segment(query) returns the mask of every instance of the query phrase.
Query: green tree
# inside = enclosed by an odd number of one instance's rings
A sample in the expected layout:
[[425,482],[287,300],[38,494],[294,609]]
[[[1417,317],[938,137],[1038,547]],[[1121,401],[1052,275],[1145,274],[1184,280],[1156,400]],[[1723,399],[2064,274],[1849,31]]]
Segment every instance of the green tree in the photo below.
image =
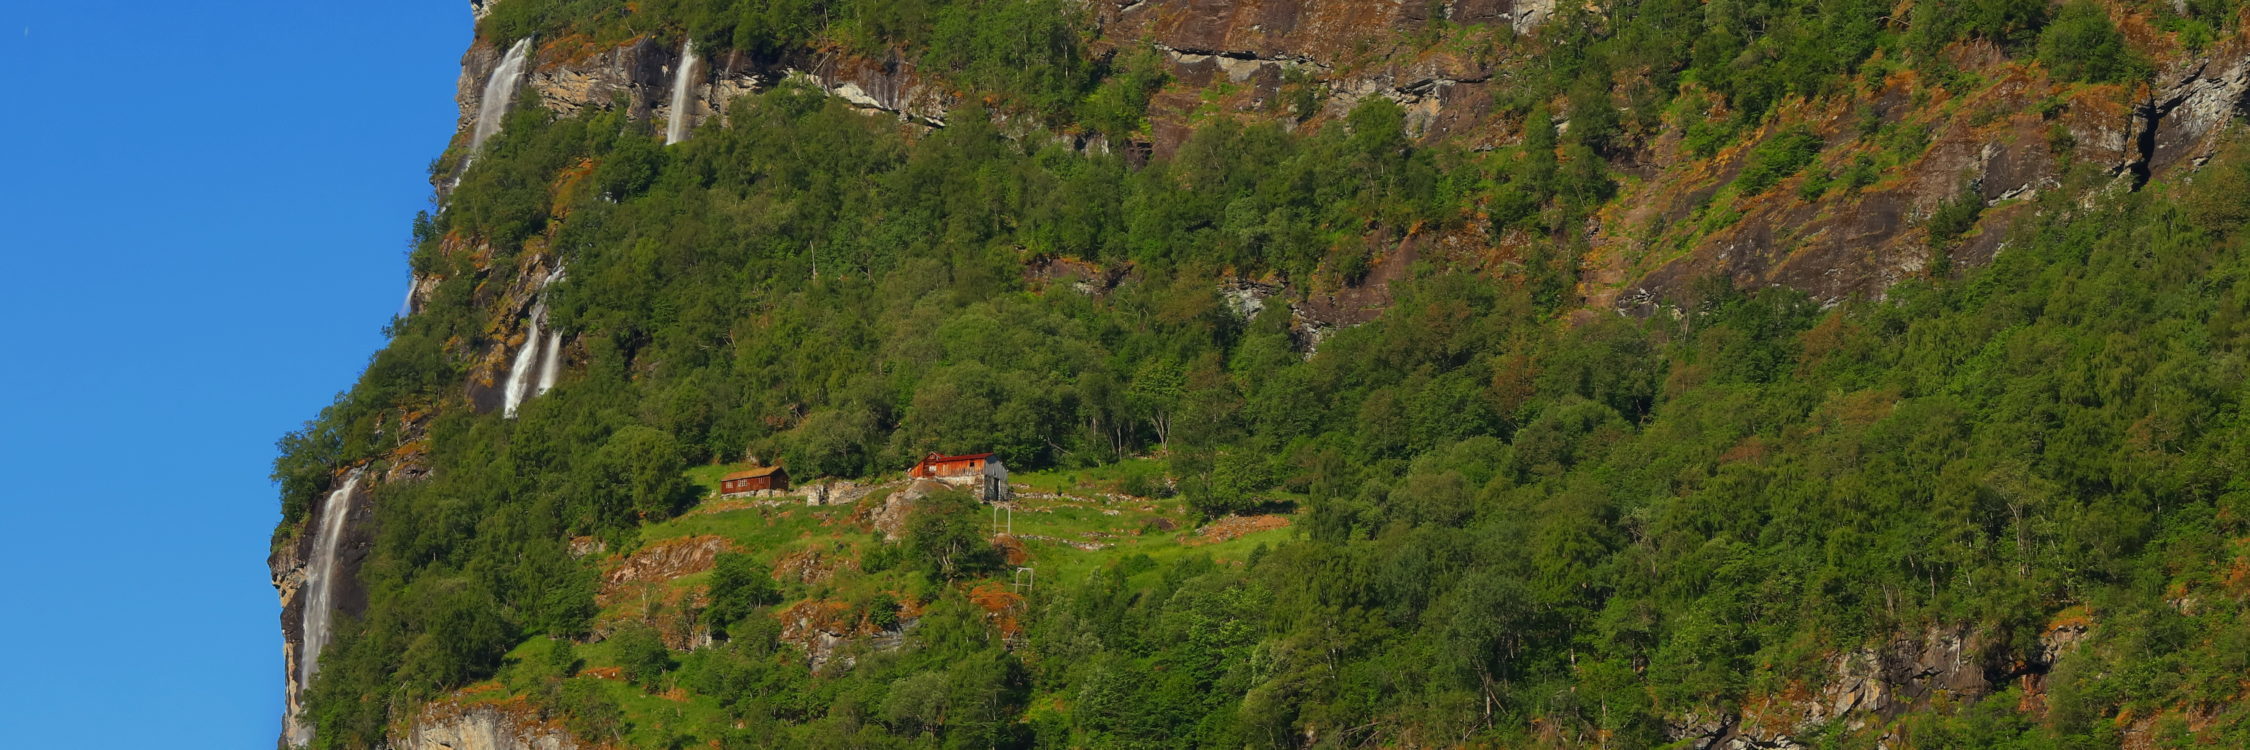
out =
[[904,543],[929,579],[936,581],[948,581],[981,574],[998,568],[1001,562],[998,552],[986,536],[987,522],[982,512],[982,504],[966,493],[951,490],[931,493],[917,500],[908,519]]
[[780,593],[775,587],[769,568],[750,555],[727,551],[716,556],[710,583],[709,603],[705,611],[706,619],[718,630],[732,635],[730,627],[750,614],[758,607],[780,602]]

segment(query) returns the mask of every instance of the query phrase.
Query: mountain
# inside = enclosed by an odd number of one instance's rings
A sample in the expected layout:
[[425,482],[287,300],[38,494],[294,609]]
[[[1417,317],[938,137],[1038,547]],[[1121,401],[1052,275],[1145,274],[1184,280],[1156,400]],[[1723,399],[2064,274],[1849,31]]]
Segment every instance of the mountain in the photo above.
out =
[[1362,0],[482,0],[459,86],[460,128],[430,171],[436,210],[415,218],[410,303],[358,383],[278,447],[282,514],[270,557],[289,662],[284,746],[437,748],[1078,746],[2161,747],[2250,743],[2242,675],[2250,665],[2250,489],[2242,481],[2250,248],[2249,37],[2239,3],[1795,0],[1381,3]]

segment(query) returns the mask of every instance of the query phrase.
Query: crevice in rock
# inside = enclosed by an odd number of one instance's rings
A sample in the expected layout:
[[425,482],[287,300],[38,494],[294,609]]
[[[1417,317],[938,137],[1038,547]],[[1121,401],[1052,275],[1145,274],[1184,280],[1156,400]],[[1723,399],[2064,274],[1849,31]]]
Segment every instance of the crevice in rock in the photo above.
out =
[[[2152,179],[2159,132],[2164,120],[2186,101],[2188,94],[2182,93],[2160,101],[2153,97],[2135,107],[2131,120],[2133,124],[2132,143],[2133,157],[2123,166],[2132,178],[2132,190],[2138,192]],[[2185,83],[2176,90],[2187,88]],[[2195,81],[2195,77],[2190,77],[2189,82]]]
[[2133,158],[2124,165],[2132,180],[2131,189],[2136,192],[2145,187],[2152,177],[2152,164],[2157,141],[2157,131],[2165,112],[2159,108],[2156,102],[2150,101],[2136,106],[2133,121],[2135,125],[2132,140]]
[[1305,57],[1269,57],[1246,51],[1212,49],[1185,47],[1175,47],[1159,44],[1151,44],[1154,48],[1176,58],[1181,57],[1206,57],[1221,58],[1244,62],[1266,63],[1287,66],[1301,66],[1319,69],[1324,71],[1329,70],[1329,66]]

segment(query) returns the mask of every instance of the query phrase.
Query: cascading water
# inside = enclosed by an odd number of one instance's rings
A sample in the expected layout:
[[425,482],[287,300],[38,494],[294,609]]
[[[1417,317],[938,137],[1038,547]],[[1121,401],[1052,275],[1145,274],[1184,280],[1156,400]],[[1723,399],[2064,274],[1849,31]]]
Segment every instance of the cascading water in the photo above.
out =
[[363,469],[354,469],[347,476],[342,486],[332,492],[321,508],[320,526],[313,540],[313,553],[306,565],[305,573],[307,600],[301,612],[301,644],[295,693],[291,697],[289,730],[291,745],[305,745],[311,740],[311,726],[296,714],[301,710],[302,693],[309,688],[318,670],[318,659],[330,636],[331,620],[335,605],[338,554],[354,494]]
[[531,310],[525,342],[513,361],[504,390],[503,416],[512,418],[523,401],[535,376],[535,370],[539,363],[538,354],[542,342],[541,331],[546,311],[546,305],[542,295]]
[[552,388],[558,376],[561,339],[558,331],[542,339],[547,307],[545,298],[546,288],[563,277],[564,271],[560,267],[542,282],[527,323],[525,342],[512,361],[507,380],[503,388],[503,415],[512,418],[521,404],[530,397],[542,395]]
[[553,388],[558,377],[560,352],[562,345],[560,333],[556,331],[549,334],[549,339],[546,345],[537,385],[534,395],[543,395]]
[[689,109],[692,105],[692,72],[698,61],[694,52],[693,43],[691,39],[684,43],[679,64],[675,73],[666,138],[666,145],[679,143],[685,139],[693,119]]
[[469,146],[469,159],[473,159],[484,143],[499,132],[523,75],[533,39],[526,37],[512,45],[486,82],[480,103]]

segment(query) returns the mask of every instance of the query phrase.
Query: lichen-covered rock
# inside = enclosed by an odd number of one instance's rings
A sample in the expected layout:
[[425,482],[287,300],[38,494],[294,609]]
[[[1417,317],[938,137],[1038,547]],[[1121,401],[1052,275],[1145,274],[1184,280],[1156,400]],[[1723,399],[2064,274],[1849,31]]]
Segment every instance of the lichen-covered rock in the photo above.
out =
[[401,750],[576,750],[587,747],[556,722],[541,718],[538,711],[522,701],[462,704],[449,701],[440,701],[425,706],[397,744]]
[[717,554],[734,549],[732,543],[723,537],[712,535],[664,540],[640,549],[608,571],[604,577],[603,596],[605,600],[626,586],[641,583],[658,583],[709,570],[714,567]]

